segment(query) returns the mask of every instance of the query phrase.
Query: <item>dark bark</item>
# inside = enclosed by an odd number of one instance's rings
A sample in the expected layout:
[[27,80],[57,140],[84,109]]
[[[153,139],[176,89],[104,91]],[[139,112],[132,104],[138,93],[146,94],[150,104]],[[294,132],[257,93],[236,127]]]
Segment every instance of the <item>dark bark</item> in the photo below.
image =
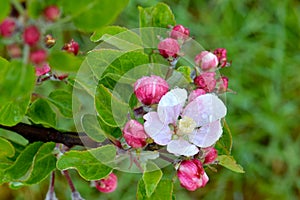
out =
[[38,141],[45,142],[49,142],[51,141],[57,143],[61,143],[69,147],[76,145],[84,146],[89,147],[96,147],[101,145],[101,144],[94,141],[90,138],[84,133],[72,132],[62,132],[52,128],[47,128],[34,125],[31,125],[23,123],[19,123],[14,126],[8,126],[0,125],[0,128],[11,131],[15,132],[21,135],[25,138],[30,142],[34,142]]

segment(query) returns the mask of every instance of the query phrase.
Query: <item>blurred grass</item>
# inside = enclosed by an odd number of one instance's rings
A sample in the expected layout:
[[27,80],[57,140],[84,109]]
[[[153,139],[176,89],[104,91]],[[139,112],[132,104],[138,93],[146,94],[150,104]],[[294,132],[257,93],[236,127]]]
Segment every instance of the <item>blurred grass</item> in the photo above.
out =
[[[300,85],[299,70],[300,56],[300,2],[295,0],[285,0],[281,1],[273,0],[265,1],[243,0],[166,0],[174,12],[178,24],[182,24],[190,28],[191,32],[195,39],[207,49],[213,49],[219,47],[227,48],[229,60],[233,60],[232,67],[220,71],[229,77],[229,87],[238,94],[227,94],[228,114],[226,118],[234,135],[233,155],[245,169],[246,174],[236,174],[225,169],[221,169],[218,173],[210,173],[210,182],[205,188],[191,194],[191,198],[214,199],[300,199],[300,161],[298,157],[300,150],[299,124],[300,120],[299,97]],[[149,6],[159,1],[132,0],[130,6],[125,10],[118,23],[132,28],[138,26],[136,5]]]
[[[300,153],[300,114],[299,110],[300,100],[299,96],[300,92],[300,47],[300,2],[296,0],[270,0],[266,1],[244,0],[166,0],[175,14],[177,22],[190,28],[191,32],[195,39],[207,49],[213,49],[219,47],[227,48],[229,60],[233,60],[231,67],[220,72],[229,77],[229,87],[238,94],[227,94],[228,115],[226,119],[234,135],[233,153],[236,159],[245,168],[246,174],[237,174],[222,168],[218,168],[219,172],[215,173],[208,170],[210,180],[207,186],[189,194],[176,183],[177,199],[237,200],[278,199],[286,200],[300,199],[300,161],[298,157]],[[75,183],[86,199],[135,199],[136,185],[139,175],[119,173],[119,186],[117,192],[107,195],[98,193],[95,189],[90,189],[89,184],[78,178]],[[150,6],[160,1],[154,0],[131,0],[129,5],[115,23],[131,28],[138,28],[138,14],[137,5]],[[44,195],[47,188],[48,180],[39,186],[33,186],[19,191],[20,194],[37,191]],[[60,199],[67,199],[68,189],[65,185],[65,181],[61,180],[56,187],[59,194]],[[19,196],[14,199],[23,199],[25,195]],[[1,186],[0,190],[5,191],[5,186]],[[37,199],[42,199],[40,195]]]

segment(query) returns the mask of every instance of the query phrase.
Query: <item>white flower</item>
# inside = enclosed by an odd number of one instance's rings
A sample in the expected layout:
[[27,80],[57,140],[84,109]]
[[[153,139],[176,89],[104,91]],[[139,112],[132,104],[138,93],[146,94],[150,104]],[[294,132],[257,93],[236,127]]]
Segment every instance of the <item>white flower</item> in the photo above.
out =
[[159,102],[157,112],[150,112],[143,116],[145,120],[144,127],[147,134],[159,145],[167,145],[167,151],[176,155],[193,156],[199,152],[198,146],[204,148],[213,145],[221,137],[222,133],[221,119],[226,115],[226,108],[224,104],[216,95],[210,94],[206,94],[199,96],[189,103],[184,107],[187,97],[187,91],[184,89],[177,88],[170,91],[163,96]]

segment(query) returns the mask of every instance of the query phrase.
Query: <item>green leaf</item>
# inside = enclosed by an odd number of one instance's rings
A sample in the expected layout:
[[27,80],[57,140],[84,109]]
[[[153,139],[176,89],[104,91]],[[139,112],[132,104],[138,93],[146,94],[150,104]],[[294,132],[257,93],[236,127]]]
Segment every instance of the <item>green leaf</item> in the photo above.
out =
[[0,138],[0,157],[13,157],[15,154],[15,149],[13,145],[7,140],[1,137]]
[[73,115],[72,110],[72,94],[69,92],[65,90],[55,90],[49,94],[48,100],[58,108],[62,115],[68,118],[72,118]]
[[240,173],[245,173],[245,172],[242,167],[241,165],[237,164],[235,159],[231,156],[225,155],[221,155],[217,157],[218,164],[219,164],[235,172]]
[[169,24],[170,25],[175,25],[176,23],[175,18],[169,6],[163,3],[159,3],[155,6],[146,8],[139,7],[139,13],[140,23],[140,27],[158,27],[167,28]]
[[101,127],[97,118],[97,116],[91,114],[87,114],[83,116],[81,121],[82,123],[83,128],[85,132],[89,137],[98,142],[102,142],[106,139],[104,130]]
[[224,154],[229,156],[231,154],[232,144],[232,135],[228,125],[224,118],[222,121],[224,126],[223,131],[224,129],[222,136],[218,141],[215,146],[215,147],[218,151],[220,155]]
[[28,144],[28,140],[23,137],[17,133],[15,132],[2,129],[0,129],[0,136],[20,145],[25,146]]
[[144,182],[141,178],[138,184],[137,195],[137,200],[153,200],[151,199],[160,200],[172,200],[173,188],[173,184],[171,180],[161,180],[157,186],[157,187],[153,194],[149,197],[147,195],[145,187],[145,183]]
[[59,2],[63,7],[63,10],[68,14],[72,16],[74,24],[80,29],[87,31],[94,31],[99,29],[113,22],[119,14],[127,4],[129,0],[117,0],[113,2],[110,0],[94,0],[76,1],[76,4],[72,1],[67,0],[63,0]]
[[5,181],[8,182],[16,180],[16,181],[21,179],[22,177],[26,175],[31,166],[35,155],[43,143],[41,142],[36,142],[27,146],[23,152],[19,155],[17,159],[12,166],[8,168],[5,172]]
[[49,64],[51,67],[51,68],[65,72],[73,72],[78,70],[82,64],[83,58],[79,56],[76,56],[70,53],[61,51],[62,52],[56,51],[51,53],[48,59],[49,63]]
[[35,184],[40,182],[46,178],[50,173],[52,171],[56,168],[56,158],[54,154],[53,155],[53,151],[55,147],[55,143],[51,142],[47,143],[44,143],[39,149],[34,158],[34,160],[31,171],[30,172],[29,178],[23,183],[28,184]]
[[10,11],[10,0],[1,0],[0,3],[1,12],[0,13],[0,22],[6,17],[7,17]]
[[115,96],[106,88],[101,84],[97,88],[95,99],[96,110],[97,110],[99,116],[108,126],[115,127],[121,127],[125,122],[127,118],[127,115],[129,111],[129,105],[125,103],[121,100]]
[[[142,178],[144,183],[147,197],[150,197],[155,190],[157,186],[161,179],[162,175],[163,175],[161,170],[157,167],[154,163],[148,162],[146,166],[146,169],[145,171]],[[150,168],[153,170],[153,166],[154,167],[156,166],[157,170],[153,171],[148,171],[147,169]],[[149,166],[150,165],[152,166]]]
[[101,40],[102,36],[106,34],[112,36],[118,34],[122,32],[128,31],[128,29],[124,27],[116,26],[109,26],[105,27],[97,31],[96,31],[91,35],[90,40],[94,42],[97,42]]
[[22,62],[16,61],[9,63],[1,57],[0,62],[1,66],[0,71],[0,94],[1,92],[0,99],[1,104],[0,107],[0,124],[6,125],[8,126],[12,126],[20,122],[23,118],[26,112],[35,83],[35,75],[33,66],[24,65]]
[[193,81],[191,78],[191,68],[188,66],[181,66],[177,69],[176,70],[181,73],[182,73],[186,80],[186,81],[190,82],[194,82]]
[[27,114],[34,123],[38,124],[42,124],[46,126],[56,127],[56,114],[52,109],[49,104],[45,99],[40,99],[42,98],[38,99],[34,102],[32,104],[29,109]]
[[114,160],[116,154],[116,150],[114,146],[110,145],[106,145],[101,147],[86,151],[78,151],[72,150],[66,153],[60,157],[57,163],[57,168],[60,170],[72,169],[76,169],[80,175],[80,176],[89,181],[94,180],[98,180],[106,176],[111,172],[112,168],[102,163],[108,163]]

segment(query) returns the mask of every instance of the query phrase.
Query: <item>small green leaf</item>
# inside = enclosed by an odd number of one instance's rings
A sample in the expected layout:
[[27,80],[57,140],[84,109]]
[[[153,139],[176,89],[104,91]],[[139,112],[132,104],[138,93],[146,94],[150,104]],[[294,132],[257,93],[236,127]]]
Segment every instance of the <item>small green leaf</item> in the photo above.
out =
[[104,27],[104,28],[94,32],[90,38],[91,41],[96,42],[100,41],[103,35],[107,34],[108,35],[112,36],[122,32],[128,31],[128,29],[124,27],[116,26],[106,26],[108,27]]
[[15,149],[13,145],[7,140],[1,137],[0,138],[0,157],[13,157],[15,154]]
[[95,99],[96,109],[100,118],[109,126],[113,127],[117,127],[122,126],[125,122],[127,118],[127,114],[129,111],[129,105],[125,103],[121,100],[115,96],[106,88],[105,88],[102,84],[97,87],[96,95]]
[[0,22],[6,17],[7,17],[10,11],[10,0],[1,0],[0,3],[1,12],[0,13]]
[[153,200],[151,199],[160,200],[172,200],[173,192],[173,185],[172,180],[161,180],[157,186],[157,187],[153,194],[149,197],[147,196],[145,186],[143,179],[140,179],[139,184],[138,182],[137,196],[137,200]]
[[240,173],[245,173],[245,172],[242,167],[241,165],[237,164],[235,159],[231,156],[225,155],[221,155],[217,157],[218,164],[219,164],[235,172]]
[[23,176],[25,176],[30,168],[35,155],[43,143],[41,142],[36,142],[27,146],[24,151],[21,152],[17,159],[12,166],[8,168],[5,172],[5,181],[7,182],[20,180]]
[[51,53],[48,59],[50,67],[54,69],[66,72],[72,72],[77,71],[80,67],[82,63],[83,59],[82,57],[73,55],[73,54],[66,52],[58,52],[56,51]]
[[0,99],[1,104],[0,107],[0,124],[6,125],[8,126],[12,126],[20,122],[23,118],[26,112],[30,99],[31,94],[33,90],[35,82],[35,77],[34,70],[32,66],[24,65],[22,62],[16,61],[9,63],[4,59],[2,57],[0,60],[1,67],[0,68],[0,94],[1,92]]
[[182,73],[185,78],[188,82],[193,82],[193,80],[191,78],[191,68],[188,66],[181,66],[177,69],[176,70],[181,73]]
[[[146,169],[143,175],[142,179],[143,179],[145,187],[147,197],[150,197],[155,190],[157,186],[161,179],[162,175],[162,171],[156,166],[157,170],[153,171],[148,171],[147,169],[150,168],[153,170],[153,167],[155,167],[155,164],[150,162],[148,162],[146,166]],[[149,166],[150,165],[152,166]]]
[[49,102],[50,102],[56,106],[58,108],[62,115],[63,115],[68,118],[72,118],[73,115],[72,110],[72,94],[69,92],[65,90],[53,90],[55,91],[51,92],[48,98]]
[[51,142],[47,143],[44,143],[39,149],[34,158],[34,160],[31,171],[30,172],[29,178],[23,183],[28,184],[35,184],[40,182],[46,178],[50,173],[52,171],[56,168],[56,158],[53,152],[55,145],[55,143]]
[[45,99],[37,99],[30,107],[27,114],[34,123],[38,124],[42,124],[47,126],[56,127],[56,114],[52,109],[49,104]]
[[114,146],[110,145],[106,145],[101,147],[86,151],[78,151],[72,150],[66,153],[60,157],[57,163],[57,168],[60,170],[73,169],[73,168],[77,170],[81,177],[89,181],[94,180],[98,180],[106,176],[111,172],[112,168],[102,163],[108,163],[114,160],[116,154],[116,150]]
[[17,133],[12,131],[8,131],[3,129],[0,129],[0,136],[20,145],[25,146],[28,144],[28,140],[23,137]]
[[87,114],[83,116],[81,120],[83,128],[87,135],[94,140],[98,142],[102,142],[106,139],[104,130],[101,127],[97,118],[97,116],[89,114]]
[[75,3],[72,1],[67,0],[63,0],[59,2],[63,7],[66,14],[70,14],[72,16],[74,24],[80,29],[87,31],[94,31],[103,27],[114,21],[115,19],[127,4],[129,0],[118,0],[113,2],[110,0],[92,0],[78,1]]
[[225,120],[226,119],[221,120],[223,121],[224,128],[223,129],[224,131],[221,138],[218,141],[215,146],[215,147],[218,151],[220,155],[225,154],[229,156],[231,154],[232,144],[232,135],[228,125]]
[[170,25],[174,25],[176,24],[174,15],[173,14],[169,6],[163,3],[159,3],[155,6],[146,8],[139,7],[140,27],[158,27],[167,28],[169,24]]

